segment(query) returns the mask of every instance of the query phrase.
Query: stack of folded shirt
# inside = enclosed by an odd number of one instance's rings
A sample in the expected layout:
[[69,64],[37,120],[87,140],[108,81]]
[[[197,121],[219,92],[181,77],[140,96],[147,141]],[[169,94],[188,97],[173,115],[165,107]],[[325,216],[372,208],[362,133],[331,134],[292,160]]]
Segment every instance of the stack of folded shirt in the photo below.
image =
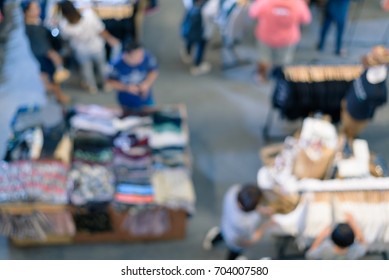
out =
[[70,173],[68,182],[70,191],[70,200],[72,204],[77,205],[84,205],[89,203],[104,202],[108,202],[112,200],[115,191],[112,172],[104,166],[100,166],[96,165],[92,166],[87,164],[81,164],[79,163],[74,165],[73,169]]
[[78,162],[92,164],[106,165],[110,165],[112,161],[113,156],[112,145],[112,141],[111,137],[106,136],[99,133],[83,131],[78,131],[73,135],[74,147],[73,158],[73,162]]
[[172,168],[155,172],[152,177],[152,184],[154,188],[155,192],[155,202],[160,205],[164,205],[172,208],[185,209],[189,213],[193,214],[195,209],[195,195],[193,185],[189,174],[187,170],[183,168]]
[[[78,114],[70,120],[73,127],[73,167],[70,173],[68,182],[70,191],[70,200],[73,205],[82,205],[112,201],[114,194],[114,180],[111,168],[113,157],[113,135],[116,134],[116,130],[112,125],[113,118],[116,117],[115,112],[99,106],[93,105],[89,106],[80,106],[76,107],[78,112],[82,112],[83,115]],[[82,127],[73,121],[80,117],[88,116],[91,122],[96,122],[95,126],[89,125]],[[104,122],[107,129],[94,129],[98,126],[103,127]]]
[[150,184],[150,180],[152,172],[152,159],[147,137],[142,137],[142,135],[137,135],[133,133],[128,134],[124,133],[115,139],[114,144],[114,153],[113,168],[116,184],[116,188],[115,201],[124,204],[145,204],[152,203],[154,199],[153,197],[154,193],[152,186]]
[[172,168],[179,167],[185,167],[188,163],[188,159],[186,151],[184,148],[163,148],[165,149],[161,149],[153,150],[153,158],[156,169],[162,169],[166,167]]
[[113,125],[113,119],[97,118],[89,115],[83,114],[78,114],[74,116],[73,116],[70,121],[72,128],[76,129],[77,130],[84,130],[89,131],[98,132],[102,134],[112,136],[118,133],[117,132],[117,131]]
[[4,203],[17,202],[37,202],[57,204],[66,204],[68,195],[67,183],[68,166],[62,163],[55,161],[18,161],[11,163],[2,163],[0,166],[0,202]]
[[150,145],[153,150],[153,157],[156,167],[182,167],[187,164],[186,155],[186,151],[188,144],[188,136],[183,127],[184,121],[178,109],[169,108],[157,112],[153,114],[153,132],[150,138]]
[[119,183],[116,188],[115,200],[120,203],[125,204],[130,204],[134,205],[141,204],[149,204],[154,202],[154,191],[153,186],[149,185],[139,185],[128,183]]

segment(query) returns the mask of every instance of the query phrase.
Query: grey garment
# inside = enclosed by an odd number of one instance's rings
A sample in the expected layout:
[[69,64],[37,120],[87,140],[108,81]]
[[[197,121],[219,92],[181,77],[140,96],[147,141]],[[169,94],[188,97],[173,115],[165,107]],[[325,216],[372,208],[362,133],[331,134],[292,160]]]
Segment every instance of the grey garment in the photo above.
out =
[[5,41],[0,42],[0,48],[4,53],[3,65],[0,65],[0,101],[0,129],[2,133],[0,135],[0,157],[2,158],[4,154],[6,145],[5,144],[10,133],[10,123],[15,113],[20,106],[41,105],[46,103],[45,89],[40,77],[40,70],[38,64],[31,51],[27,39],[24,28],[24,23],[21,10],[19,5],[19,1],[8,1],[5,6],[7,20],[12,21],[12,27]]
[[335,244],[329,239],[325,239],[319,247],[314,250],[307,251],[306,257],[307,259],[320,260],[356,260],[362,258],[367,252],[367,246],[356,242],[349,247],[346,254],[342,255],[335,253]]
[[229,17],[227,23],[221,27],[222,33],[226,41],[225,43],[228,45],[234,44],[234,42],[242,40],[251,22],[250,18],[248,15],[248,7],[242,6],[237,5],[234,9]]
[[241,210],[238,204],[238,194],[241,188],[241,185],[235,185],[230,188],[224,197],[222,218],[221,221],[221,229],[223,237],[228,247],[233,250],[240,251],[243,249],[239,244],[240,241],[245,240],[251,240],[254,233],[260,224],[262,219],[258,211],[245,212]]
[[[88,87],[92,89],[97,89],[97,83],[104,83],[105,79],[105,73],[106,61],[105,52],[90,54],[86,55],[78,54],[76,52],[76,58],[80,66],[82,76],[83,80]],[[96,67],[97,73],[97,80],[94,71],[94,67]]]
[[283,66],[291,64],[293,62],[294,56],[296,49],[296,45],[294,45],[283,47],[277,48],[271,47],[267,45],[262,42],[258,42],[259,56],[259,60],[260,62],[270,64],[274,66]]

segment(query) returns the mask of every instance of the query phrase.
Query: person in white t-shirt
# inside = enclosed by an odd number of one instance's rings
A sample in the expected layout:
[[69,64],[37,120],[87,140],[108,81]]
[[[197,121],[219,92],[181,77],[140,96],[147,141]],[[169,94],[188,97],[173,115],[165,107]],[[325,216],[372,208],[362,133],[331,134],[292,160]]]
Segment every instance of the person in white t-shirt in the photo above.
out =
[[268,218],[270,213],[268,208],[262,205],[263,194],[259,187],[254,184],[246,184],[244,185],[233,185],[224,196],[221,224],[220,228],[216,227],[211,228],[207,233],[203,241],[203,249],[209,251],[219,242],[224,241],[228,249],[226,260],[244,259],[241,256],[244,250],[258,242],[262,237],[268,227],[274,225],[271,219],[263,223],[264,218]]
[[59,2],[59,10],[63,17],[63,19],[60,23],[60,29],[62,36],[70,41],[70,44],[75,54],[76,59],[80,66],[84,85],[90,93],[97,93],[98,89],[96,79],[94,73],[94,65],[96,65],[99,82],[104,83],[104,70],[106,65],[105,44],[105,40],[110,46],[115,47],[121,43],[106,30],[104,24],[98,16],[90,9],[86,9],[81,12],[76,9],[72,2],[67,0]]

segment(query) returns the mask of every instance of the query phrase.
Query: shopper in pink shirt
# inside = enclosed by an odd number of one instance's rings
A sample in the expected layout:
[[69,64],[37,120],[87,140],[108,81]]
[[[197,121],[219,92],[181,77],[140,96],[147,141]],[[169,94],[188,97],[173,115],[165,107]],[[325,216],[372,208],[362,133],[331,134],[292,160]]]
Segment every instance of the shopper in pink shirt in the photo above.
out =
[[258,65],[258,72],[261,79],[266,80],[270,67],[275,66],[283,66],[292,62],[296,46],[301,38],[300,25],[310,23],[312,18],[309,8],[305,0],[256,0],[251,6],[249,11],[250,17],[258,20],[255,34],[259,44],[259,51],[260,57]]

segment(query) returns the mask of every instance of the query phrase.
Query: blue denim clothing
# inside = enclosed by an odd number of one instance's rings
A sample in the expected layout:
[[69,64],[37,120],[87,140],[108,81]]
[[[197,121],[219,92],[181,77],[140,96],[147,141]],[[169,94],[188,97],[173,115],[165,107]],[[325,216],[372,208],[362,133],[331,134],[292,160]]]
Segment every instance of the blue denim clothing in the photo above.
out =
[[326,37],[328,33],[330,27],[333,22],[337,25],[337,31],[335,43],[335,53],[340,54],[342,47],[342,43],[344,31],[346,23],[350,0],[329,0],[326,6],[325,15],[324,21],[322,26],[318,48],[321,50],[324,48]]
[[347,14],[349,8],[350,0],[329,0],[327,4],[326,11],[332,18],[333,20],[338,21],[345,21]]

